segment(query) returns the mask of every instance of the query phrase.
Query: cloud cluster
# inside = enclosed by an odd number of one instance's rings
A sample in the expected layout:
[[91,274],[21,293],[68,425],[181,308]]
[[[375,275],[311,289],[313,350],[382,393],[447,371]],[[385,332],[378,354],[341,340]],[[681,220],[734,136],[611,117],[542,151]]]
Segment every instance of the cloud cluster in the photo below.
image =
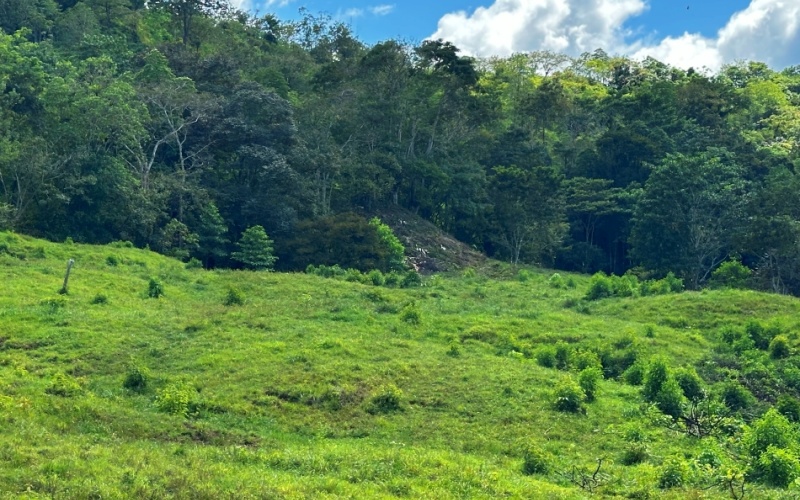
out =
[[800,63],[800,0],[752,0],[747,8],[734,14],[714,39],[690,33],[654,41],[641,37],[636,39],[624,24],[648,8],[646,0],[496,0],[488,7],[481,7],[470,13],[463,11],[447,14],[439,20],[438,29],[430,38],[441,38],[453,42],[466,53],[477,56],[504,55],[535,50],[549,50],[575,55],[601,48],[612,54],[625,54],[639,58],[650,56],[675,66],[717,69],[724,63],[742,59],[760,60],[779,67]]
[[374,16],[384,16],[393,12],[395,8],[395,4],[382,4],[367,7],[366,9],[358,8],[350,8],[343,10],[340,9],[335,16],[337,18],[356,18],[364,16],[366,14],[370,14]]

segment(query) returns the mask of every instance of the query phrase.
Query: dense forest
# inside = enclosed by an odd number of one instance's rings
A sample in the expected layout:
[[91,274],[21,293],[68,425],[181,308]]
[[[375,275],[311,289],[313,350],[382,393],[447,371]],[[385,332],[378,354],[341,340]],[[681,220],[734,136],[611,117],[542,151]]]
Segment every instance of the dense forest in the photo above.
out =
[[210,267],[232,265],[231,254],[246,228],[262,226],[274,241],[280,269],[301,269],[352,252],[335,246],[380,244],[369,218],[392,206],[410,211],[493,257],[584,272],[626,273],[658,278],[672,271],[693,288],[704,286],[725,261],[743,262],[750,286],[783,293],[800,294],[800,180],[796,171],[800,125],[800,66],[776,71],[757,61],[729,64],[716,73],[674,68],[652,59],[637,61],[596,51],[574,58],[545,51],[484,60],[466,57],[449,42],[427,40],[415,45],[392,39],[372,46],[360,42],[345,23],[306,12],[300,21],[285,22],[272,15],[254,16],[213,0],[0,0],[0,228],[53,239],[103,243],[121,239],[184,259],[195,257]]

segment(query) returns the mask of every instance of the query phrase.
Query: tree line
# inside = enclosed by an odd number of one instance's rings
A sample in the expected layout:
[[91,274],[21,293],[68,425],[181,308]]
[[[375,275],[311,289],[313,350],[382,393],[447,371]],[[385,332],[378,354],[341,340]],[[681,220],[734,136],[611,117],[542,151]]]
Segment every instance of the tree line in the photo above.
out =
[[262,226],[274,241],[278,268],[299,270],[310,264],[332,265],[336,255],[375,265],[376,256],[388,254],[368,219],[389,206],[407,209],[494,258],[585,272],[626,273],[657,278],[672,271],[692,287],[702,287],[720,265],[735,258],[753,271],[751,286],[786,293],[800,294],[800,183],[796,171],[800,125],[800,66],[777,71],[760,62],[736,62],[716,72],[676,69],[651,58],[638,61],[597,50],[575,58],[544,51],[480,60],[463,56],[456,46],[437,39],[414,44],[392,39],[370,46],[358,40],[346,24],[306,11],[298,22],[240,12],[224,2],[211,0],[0,0],[0,227],[44,237],[102,243],[122,239],[182,258],[200,258],[207,266],[234,265],[235,244],[248,228]]

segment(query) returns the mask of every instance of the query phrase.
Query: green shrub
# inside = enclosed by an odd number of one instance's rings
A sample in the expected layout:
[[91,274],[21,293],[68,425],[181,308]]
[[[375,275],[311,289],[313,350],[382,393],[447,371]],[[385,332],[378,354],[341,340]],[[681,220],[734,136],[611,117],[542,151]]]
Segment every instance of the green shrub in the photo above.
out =
[[242,235],[237,245],[239,250],[231,254],[231,258],[235,261],[241,263],[246,269],[261,270],[272,270],[277,258],[274,254],[273,243],[262,226],[256,225],[248,228]]
[[745,328],[745,333],[753,342],[758,349],[767,350],[773,338],[780,333],[778,329],[773,327],[768,328],[756,320],[750,320]]
[[164,295],[164,291],[162,283],[156,278],[150,278],[148,285],[148,297],[153,298],[158,298]]
[[390,383],[380,386],[371,396],[367,410],[368,412],[373,414],[394,412],[402,410],[403,392],[395,385]]
[[459,357],[461,354],[461,349],[460,344],[454,341],[450,343],[448,348],[447,355],[453,357]]
[[603,375],[601,369],[594,367],[584,368],[579,374],[578,382],[585,395],[587,401],[591,402],[595,400],[599,384],[599,382],[603,379]]
[[108,303],[108,298],[105,294],[99,293],[98,293],[91,299],[90,303],[93,305],[103,305]]
[[597,353],[589,350],[584,350],[576,353],[573,357],[573,363],[576,369],[580,371],[589,368],[596,368],[602,371],[602,363]]
[[662,386],[653,401],[658,408],[665,414],[677,419],[682,414],[683,406],[683,394],[681,388],[674,378],[669,378]]
[[676,370],[675,378],[683,393],[686,398],[691,401],[698,401],[705,398],[705,392],[702,380],[695,370],[694,368],[683,368]]
[[385,282],[385,278],[383,273],[379,270],[375,269],[368,273],[368,279],[371,284],[375,286],[383,286]]
[[671,373],[665,361],[659,357],[649,362],[644,379],[643,395],[645,399],[650,402],[654,402],[663,385],[671,378]]
[[796,423],[800,422],[800,400],[788,395],[784,394],[778,397],[775,407],[775,409],[792,422]]
[[400,283],[401,288],[409,288],[416,287],[421,285],[422,281],[420,274],[413,270],[411,270],[405,273]]
[[344,280],[348,282],[362,282],[362,274],[359,270],[355,269],[347,269],[344,274]]
[[527,475],[540,474],[546,474],[550,471],[552,460],[552,456],[537,446],[533,445],[529,445],[525,450],[523,454],[523,465],[522,472]]
[[385,286],[390,287],[395,287],[399,285],[404,276],[396,272],[391,272],[385,275]]
[[63,397],[72,397],[81,393],[82,388],[76,380],[63,373],[57,373],[51,380],[45,391],[46,393]]
[[400,271],[406,268],[405,255],[405,248],[389,226],[385,224],[378,218],[374,217],[368,223],[375,228],[379,238],[385,249],[384,254],[385,265],[387,270],[395,270]]
[[788,338],[784,335],[778,335],[772,339],[769,345],[769,350],[770,356],[774,359],[780,359],[788,357],[791,355],[791,351]]
[[698,455],[697,459],[697,463],[703,466],[709,467],[713,469],[719,468],[722,464],[722,460],[717,452],[713,449],[706,448]]
[[573,349],[570,345],[562,341],[558,341],[555,345],[555,354],[556,368],[563,370],[565,370],[569,368],[572,356]]
[[632,442],[627,445],[619,461],[624,465],[631,466],[646,462],[650,456],[650,450],[648,444],[641,442]]
[[241,291],[235,288],[229,287],[223,302],[224,306],[232,306],[243,305],[245,300],[244,295]]
[[581,387],[570,378],[560,381],[554,392],[553,403],[554,409],[561,412],[572,413],[585,413],[585,409],[584,405],[585,395]]
[[129,367],[123,383],[123,387],[135,392],[142,392],[147,388],[150,378],[150,374],[146,367],[140,365],[133,362]]
[[590,278],[589,288],[585,297],[588,300],[597,300],[613,296],[613,285],[611,279],[603,273],[597,273]]
[[421,322],[421,314],[414,303],[410,303],[401,310],[400,315],[400,319],[405,322],[414,325],[419,325]]
[[756,466],[756,475],[764,482],[772,486],[786,488],[791,484],[800,476],[800,463],[795,453],[788,449],[783,449],[770,445],[759,457]]
[[555,273],[549,277],[548,281],[548,285],[553,288],[560,289],[564,289],[567,287],[564,279],[559,273]]
[[683,396],[683,392],[663,359],[655,359],[650,364],[644,378],[643,397],[648,401],[655,404],[658,409],[667,415],[677,418],[682,413]]
[[521,282],[526,282],[532,279],[533,275],[529,270],[525,269],[520,269],[517,274],[517,279]]
[[168,385],[162,389],[158,390],[155,402],[156,408],[160,411],[174,415],[187,416],[191,399],[191,390],[187,385],[179,383],[174,383]]
[[474,268],[466,268],[462,273],[462,277],[468,279],[475,278],[477,274]]
[[721,386],[720,393],[720,399],[731,411],[738,411],[746,409],[755,403],[755,398],[749,390],[736,381],[728,381]]
[[665,461],[659,471],[658,480],[658,486],[663,489],[678,487],[683,486],[687,481],[689,477],[690,471],[689,467],[685,460],[679,457],[671,457]]
[[198,269],[202,269],[203,265],[201,261],[194,257],[193,257],[189,259],[189,260],[185,265],[185,269],[190,270]]
[[729,288],[742,289],[747,288],[748,282],[753,272],[737,260],[728,260],[720,265],[712,274],[710,281],[710,285],[715,288]]
[[797,432],[794,427],[785,416],[781,415],[775,408],[771,408],[755,422],[745,432],[742,438],[743,443],[750,456],[756,459],[770,447],[782,449],[788,449],[795,445],[797,436]]
[[539,348],[535,351],[535,357],[538,364],[543,367],[550,368],[554,368],[556,365],[556,350],[554,346],[550,345],[546,345]]
[[109,266],[115,267],[119,265],[120,264],[120,260],[118,256],[111,254],[113,255],[108,255],[105,260],[106,260],[106,264]]
[[623,373],[622,377],[625,383],[630,384],[628,385],[638,386],[643,384],[647,368],[646,364],[641,361],[637,361],[626,370]]

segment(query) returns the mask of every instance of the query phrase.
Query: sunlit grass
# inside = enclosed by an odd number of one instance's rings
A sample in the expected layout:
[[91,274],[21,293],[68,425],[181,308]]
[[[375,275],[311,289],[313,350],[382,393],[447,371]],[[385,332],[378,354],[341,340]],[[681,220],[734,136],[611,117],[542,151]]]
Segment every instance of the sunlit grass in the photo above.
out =
[[[411,289],[391,289],[297,274],[188,270],[180,262],[122,245],[96,246],[52,243],[0,232],[0,424],[0,488],[9,499],[22,495],[64,498],[174,497],[179,498],[266,497],[557,498],[586,495],[565,478],[572,467],[592,467],[598,457],[606,457],[607,495],[655,491],[654,468],[676,452],[692,457],[704,444],[650,423],[643,413],[639,389],[613,380],[603,381],[585,416],[553,412],[552,392],[556,382],[576,374],[539,366],[534,355],[541,347],[563,341],[583,349],[635,350],[640,358],[663,355],[675,366],[693,365],[709,354],[719,327],[741,326],[754,317],[796,332],[800,302],[792,298],[748,292],[722,291],[583,302],[588,278],[573,275],[574,288],[554,288],[547,283],[552,272],[530,270],[521,278],[510,268],[496,264],[472,277],[438,275]],[[646,428],[653,459],[629,468],[618,460],[628,444],[623,431],[634,422]],[[548,475],[523,475],[522,451],[533,443],[552,455],[554,464]],[[397,410],[374,412],[373,397],[390,384],[402,392],[401,406]],[[166,390],[185,391],[186,412],[158,411]],[[134,365],[147,371],[147,386],[135,391],[122,386]],[[66,295],[58,295],[69,258],[76,260]],[[147,296],[151,278],[163,284],[164,295],[156,300]],[[241,295],[242,303],[225,305],[231,288]]]

